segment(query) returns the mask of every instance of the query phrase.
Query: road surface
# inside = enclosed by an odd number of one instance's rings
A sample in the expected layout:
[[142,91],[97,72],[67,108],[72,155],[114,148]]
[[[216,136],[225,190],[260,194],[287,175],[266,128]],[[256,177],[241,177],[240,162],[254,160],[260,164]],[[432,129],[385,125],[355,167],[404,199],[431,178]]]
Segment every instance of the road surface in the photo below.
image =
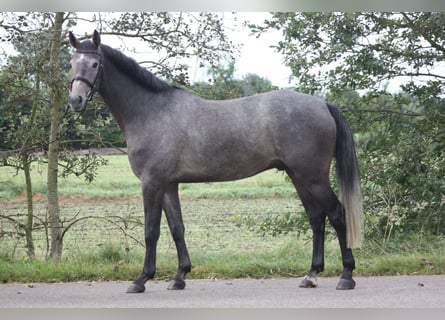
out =
[[29,284],[0,284],[0,308],[30,308],[37,307],[50,308],[54,307],[73,308],[105,308],[114,307],[137,308],[207,308],[211,307],[228,308],[280,308],[284,307],[311,308],[420,308],[445,307],[445,275],[430,276],[356,277],[357,286],[355,290],[339,291],[335,289],[338,278],[319,278],[319,287],[312,289],[298,288],[301,279],[269,279],[265,280],[251,279],[217,280],[188,280],[186,289],[181,291],[167,291],[168,282],[162,281],[148,281],[146,292],[141,294],[125,294],[129,282],[84,282],[45,284],[41,283]]

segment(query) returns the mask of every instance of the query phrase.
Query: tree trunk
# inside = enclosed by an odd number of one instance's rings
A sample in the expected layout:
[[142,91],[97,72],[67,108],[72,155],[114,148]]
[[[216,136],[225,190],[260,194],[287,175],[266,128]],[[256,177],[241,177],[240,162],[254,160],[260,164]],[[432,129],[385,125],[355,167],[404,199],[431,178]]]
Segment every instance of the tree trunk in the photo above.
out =
[[[26,188],[27,210],[27,217],[25,225],[25,235],[27,252],[28,258],[32,260],[35,259],[35,249],[33,239],[33,220],[34,216],[33,205],[33,192],[32,187],[31,170],[32,156],[29,151],[24,151],[21,156],[21,161],[23,165],[23,170],[25,178]],[[31,114],[28,127],[26,130],[26,137],[24,141],[23,146],[27,146],[32,143],[33,137],[33,128],[36,115],[37,109],[39,105],[40,85],[40,75],[37,73],[36,78],[34,91],[33,104]]]
[[35,257],[35,252],[33,240],[33,196],[30,170],[30,164],[31,162],[29,158],[30,157],[29,153],[23,156],[23,168],[25,177],[26,185],[27,209],[27,218],[25,226],[25,233],[27,253],[29,259],[33,260]]
[[63,226],[60,217],[60,211],[58,195],[58,163],[59,157],[61,128],[64,111],[63,86],[61,86],[61,72],[59,63],[62,31],[62,27],[65,15],[61,12],[56,13],[51,41],[50,62],[51,82],[50,86],[52,91],[51,115],[51,125],[49,141],[48,156],[48,168],[47,185],[48,191],[47,195],[48,201],[48,217],[51,237],[50,258],[56,263],[60,262],[62,254],[63,244],[63,235],[62,230]]

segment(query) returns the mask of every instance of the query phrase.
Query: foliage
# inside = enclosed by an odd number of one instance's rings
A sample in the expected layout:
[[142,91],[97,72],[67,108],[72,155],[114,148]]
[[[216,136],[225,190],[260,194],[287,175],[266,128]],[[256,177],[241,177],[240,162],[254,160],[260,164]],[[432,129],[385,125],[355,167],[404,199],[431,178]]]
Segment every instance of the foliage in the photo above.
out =
[[[284,38],[275,45],[276,50],[282,53],[286,64],[291,68],[298,90],[311,94],[322,95],[339,106],[350,122],[357,142],[361,169],[368,235],[386,241],[400,233],[424,233],[445,234],[445,181],[445,165],[443,151],[445,147],[445,105],[444,98],[445,78],[440,71],[444,66],[445,46],[445,14],[432,12],[406,13],[387,13],[383,12],[361,13],[334,13],[276,13],[261,25],[250,25],[252,32],[258,35],[270,29],[281,30]],[[399,92],[389,88],[392,79],[400,83]]]
[[263,26],[251,26],[254,32],[262,32],[268,29],[282,30],[284,39],[276,45],[276,49],[283,54],[287,65],[292,69],[294,77],[298,79],[298,88],[311,93],[327,90],[333,92],[348,89],[382,89],[385,80],[405,76],[411,77],[426,76],[435,81],[442,81],[445,77],[434,73],[434,67],[443,61],[445,34],[442,27],[445,17],[444,13],[357,13],[275,13],[270,21],[265,21]]
[[[6,62],[0,72],[1,93],[0,106],[1,113],[0,122],[0,147],[3,151],[0,156],[3,161],[3,165],[10,165],[21,169],[20,158],[17,154],[41,152],[45,153],[52,142],[48,137],[50,125],[50,119],[48,115],[51,108],[51,86],[55,83],[66,83],[65,75],[62,79],[54,79],[49,62],[49,50],[51,41],[50,34],[50,29],[53,17],[51,13],[33,14],[29,13],[22,15],[5,15],[4,17],[13,21],[17,20],[22,22],[13,28],[5,24],[1,25],[8,33],[8,39],[14,47],[16,53],[7,57]],[[64,138],[71,133],[75,137],[82,133],[76,132],[74,124],[75,118],[71,113],[65,111],[63,122],[59,125],[63,136],[56,138],[62,140],[67,148],[71,146]],[[97,167],[93,165],[88,167],[92,170],[87,172],[85,167],[76,172],[76,167],[72,165],[77,160],[64,157],[65,162],[70,163],[71,173],[79,174],[83,172],[89,176],[93,175]],[[60,68],[67,74],[69,68],[69,52],[65,46],[61,50]],[[95,158],[93,162],[97,162]]]
[[[13,40],[19,53],[18,55],[10,57],[0,73],[1,92],[2,91],[0,103],[1,116],[0,123],[0,145],[2,149],[17,149],[46,143],[44,129],[48,127],[47,106],[48,94],[43,92],[44,74],[47,69],[46,62],[48,58],[48,44],[46,35],[40,34],[30,34],[29,37],[22,36],[18,37]],[[33,103],[35,107],[33,110]],[[23,134],[16,134],[19,132]]]
[[[436,127],[431,127],[431,120],[426,116],[417,103],[413,102],[403,107],[406,113],[403,117],[399,114],[378,112],[368,122],[372,129],[358,137],[358,141],[361,148],[360,158],[362,167],[365,204],[369,213],[368,218],[372,227],[369,232],[387,241],[393,233],[406,232],[442,234],[445,230],[443,218],[445,213],[443,204],[445,164],[443,156],[443,149],[438,148],[438,144],[435,140],[440,129]],[[383,105],[393,104],[393,99],[389,96],[381,96],[375,103],[374,108],[381,109]],[[367,105],[372,108],[372,104]]]
[[139,62],[156,74],[176,83],[184,85],[189,85],[188,68],[188,61],[190,57],[197,57],[201,62],[201,67],[207,64],[213,67],[218,66],[223,58],[229,58],[234,55],[237,49],[227,37],[224,28],[222,15],[217,13],[202,12],[198,13],[172,12],[139,12],[135,13],[124,13],[117,17],[112,17],[102,25],[101,33],[128,38],[139,38],[147,48],[157,53],[156,61],[148,60]]
[[282,234],[286,234],[294,231],[299,236],[309,236],[310,225],[307,216],[305,212],[297,213],[288,211],[283,213],[273,213],[269,212],[265,217],[260,218],[256,216],[254,217],[249,215],[237,216],[234,219],[238,227],[244,226],[248,228],[248,230],[256,232],[263,236],[269,235],[276,237]]
[[238,98],[271,91],[277,89],[270,81],[255,74],[247,74],[243,76],[241,80],[235,78],[235,62],[234,60],[229,63],[227,67],[221,66],[209,70],[209,74],[210,78],[208,83],[202,82],[195,83],[190,86],[190,89],[198,95],[207,99],[221,100],[226,99]]

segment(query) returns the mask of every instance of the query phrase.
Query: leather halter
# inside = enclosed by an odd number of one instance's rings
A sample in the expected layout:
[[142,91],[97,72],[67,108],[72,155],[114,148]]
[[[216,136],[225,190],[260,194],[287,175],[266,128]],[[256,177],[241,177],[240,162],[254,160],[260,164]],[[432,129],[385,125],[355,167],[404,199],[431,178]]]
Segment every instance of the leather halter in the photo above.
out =
[[76,76],[71,79],[70,88],[70,90],[72,90],[72,86],[74,81],[79,81],[83,82],[90,88],[86,94],[86,97],[88,102],[92,100],[95,92],[98,91],[98,85],[100,76],[103,68],[102,59],[102,55],[100,51],[82,51],[76,53],[83,54],[98,54],[100,58],[99,59],[99,63],[97,72],[93,82],[82,76]]

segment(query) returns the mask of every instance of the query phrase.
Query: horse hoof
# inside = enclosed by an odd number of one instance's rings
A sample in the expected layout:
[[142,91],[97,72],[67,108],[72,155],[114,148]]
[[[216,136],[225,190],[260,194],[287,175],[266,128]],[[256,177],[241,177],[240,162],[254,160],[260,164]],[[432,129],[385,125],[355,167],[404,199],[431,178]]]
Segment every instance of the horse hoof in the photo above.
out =
[[338,290],[350,290],[355,288],[356,284],[354,280],[352,279],[347,279],[341,278],[336,288]]
[[142,286],[135,283],[132,283],[128,288],[126,293],[141,293],[145,291],[145,287],[143,284]]
[[314,277],[306,275],[302,281],[299,286],[301,288],[313,288],[317,287],[318,283],[316,277]]
[[181,290],[185,288],[186,284],[184,280],[180,280],[174,279],[176,280],[171,281],[167,289],[170,290]]

